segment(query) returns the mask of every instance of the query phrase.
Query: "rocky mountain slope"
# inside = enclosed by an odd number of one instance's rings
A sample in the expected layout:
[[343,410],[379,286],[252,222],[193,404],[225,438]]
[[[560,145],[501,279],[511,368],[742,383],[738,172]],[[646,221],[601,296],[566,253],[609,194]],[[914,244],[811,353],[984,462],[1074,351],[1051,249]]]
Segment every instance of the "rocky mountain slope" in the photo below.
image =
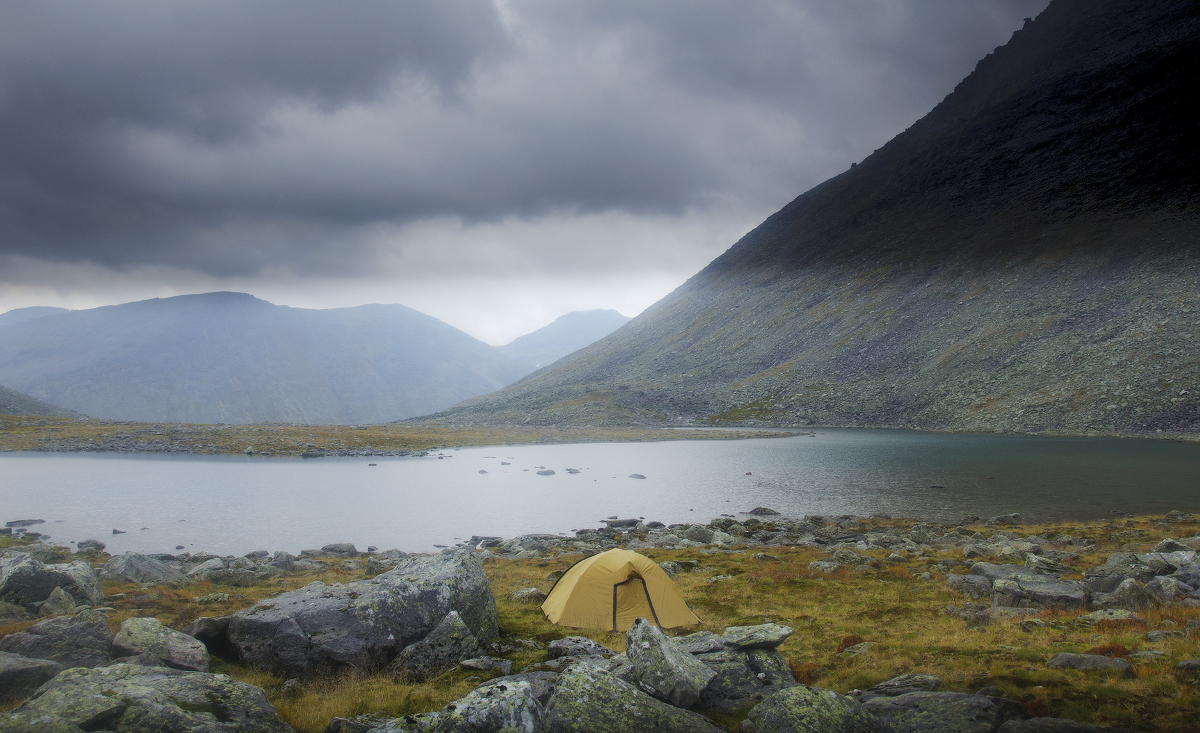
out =
[[510,383],[528,372],[530,367],[436,319],[400,305],[369,305],[352,308],[314,310],[277,306],[243,293],[208,293],[49,314],[0,325],[0,381],[33,396],[94,417],[128,420],[206,423],[286,422],[305,423],[353,423],[382,422],[433,411]]
[[442,424],[735,424],[871,426],[1067,434],[1195,434],[1200,432],[1200,159],[1200,125],[1193,113],[1200,73],[1200,5],[1162,0],[1057,0],[987,58],[935,109],[862,162],[802,195],[750,233],[688,282],[623,328],[554,367],[429,418]]
[[21,393],[0,384],[0,415],[42,416],[59,417],[82,417],[77,413],[64,409]]
[[629,321],[629,318],[612,309],[597,309],[586,311],[576,311],[563,315],[547,326],[520,337],[499,348],[503,353],[531,364],[536,368],[548,365],[608,335]]

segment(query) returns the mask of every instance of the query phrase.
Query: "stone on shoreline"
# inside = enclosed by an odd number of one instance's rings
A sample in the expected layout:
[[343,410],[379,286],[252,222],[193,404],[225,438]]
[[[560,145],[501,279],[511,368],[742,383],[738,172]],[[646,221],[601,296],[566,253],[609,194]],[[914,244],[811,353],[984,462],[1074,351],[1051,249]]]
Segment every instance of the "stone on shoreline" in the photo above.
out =
[[110,661],[114,636],[101,614],[94,611],[86,611],[74,616],[58,616],[40,622],[23,631],[0,638],[0,650],[32,658],[53,660],[65,668],[102,666]]
[[71,596],[78,605],[98,605],[104,598],[97,575],[88,563],[81,561],[58,564],[46,564],[24,551],[0,560],[0,600],[28,608],[47,599],[56,587],[60,588]]
[[132,552],[128,552],[111,558],[100,571],[99,577],[104,580],[131,581],[145,584],[162,585],[172,587],[181,587],[193,582],[188,576],[161,560]]

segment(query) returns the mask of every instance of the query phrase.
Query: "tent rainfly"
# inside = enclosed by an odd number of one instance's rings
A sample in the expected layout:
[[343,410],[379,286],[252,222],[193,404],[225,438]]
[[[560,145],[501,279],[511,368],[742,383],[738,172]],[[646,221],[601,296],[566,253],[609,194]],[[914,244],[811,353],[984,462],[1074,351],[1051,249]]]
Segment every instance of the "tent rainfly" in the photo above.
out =
[[603,629],[620,632],[628,630],[639,616],[664,629],[700,623],[668,575],[652,560],[629,550],[613,549],[581,560],[568,569],[558,580],[541,606],[542,611],[552,623],[568,627]]

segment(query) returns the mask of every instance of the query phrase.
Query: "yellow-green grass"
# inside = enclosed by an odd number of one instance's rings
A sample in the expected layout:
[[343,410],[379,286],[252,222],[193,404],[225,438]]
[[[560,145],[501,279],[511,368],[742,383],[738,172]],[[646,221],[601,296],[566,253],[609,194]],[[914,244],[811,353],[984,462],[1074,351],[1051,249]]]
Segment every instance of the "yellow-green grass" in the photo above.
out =
[[[773,621],[791,626],[796,632],[779,649],[802,681],[841,692],[864,688],[906,671],[942,676],[944,690],[972,692],[993,684],[1032,715],[1061,717],[1151,731],[1193,731],[1200,716],[1200,678],[1175,671],[1177,661],[1200,657],[1198,637],[1149,644],[1142,635],[1149,629],[1182,629],[1189,620],[1200,618],[1200,608],[1157,608],[1141,613],[1148,625],[1104,624],[1089,627],[1072,623],[1082,612],[1045,612],[1036,616],[1048,625],[1025,633],[1017,620],[996,620],[981,630],[968,629],[961,619],[944,613],[946,605],[962,606],[968,599],[948,589],[936,568],[928,581],[917,578],[942,558],[962,559],[956,548],[891,564],[882,550],[864,553],[880,561],[877,570],[824,575],[807,570],[808,563],[829,555],[810,548],[765,548],[776,560],[754,558],[759,549],[708,552],[695,548],[687,550],[639,550],[655,560],[695,560],[699,568],[679,574],[677,585],[703,621],[701,628],[718,632],[726,626]],[[322,731],[333,717],[374,714],[386,717],[436,710],[466,693],[482,680],[496,675],[458,669],[428,683],[414,684],[377,675],[348,674],[303,682],[298,690],[285,691],[283,678],[215,659],[214,670],[264,688],[281,715],[301,733]],[[338,568],[315,576],[289,576],[281,582],[244,589],[201,584],[174,590],[104,582],[108,595],[123,593],[108,621],[115,630],[126,617],[150,615],[177,629],[201,615],[222,615],[314,580],[345,582],[363,575]],[[484,566],[496,598],[502,639],[531,638],[543,643],[569,635],[584,635],[620,652],[624,646],[623,634],[551,626],[535,604],[511,601],[512,591],[530,586],[550,590],[553,573],[563,571],[581,555],[532,560],[489,560]],[[1098,543],[1073,564],[1079,569],[1102,563],[1107,554],[1123,548],[1146,550],[1163,537],[1196,534],[1199,525],[1123,519],[1091,524],[1076,522],[1005,529],[1009,534],[1053,536],[1062,533],[1089,537]],[[1101,673],[1048,669],[1044,662],[1059,651],[1083,652],[1106,645],[1121,645],[1130,651],[1161,650],[1168,654],[1163,662],[1133,662],[1137,676],[1128,680]],[[521,650],[506,654],[516,668],[544,659],[544,651]],[[837,652],[857,637],[874,643],[866,653],[849,659]],[[229,593],[229,602],[201,605],[191,600],[214,591]],[[739,715],[714,718],[736,730]],[[32,622],[0,627],[0,635],[20,630]],[[1129,546],[1127,532],[1138,532],[1138,544]],[[690,633],[697,628],[683,628],[669,633]],[[995,528],[971,527],[992,535]]]
[[143,441],[184,450],[198,450],[202,452],[243,453],[247,448],[276,455],[299,455],[307,451],[339,451],[371,448],[377,451],[415,451],[457,447],[515,444],[650,441],[709,439],[725,440],[753,437],[776,437],[791,434],[767,430],[714,431],[710,430],[640,428],[517,427],[478,428],[428,427],[411,425],[327,426],[264,425],[203,425],[0,415],[0,451],[44,450],[62,441],[75,440],[101,448],[108,442],[124,440]]

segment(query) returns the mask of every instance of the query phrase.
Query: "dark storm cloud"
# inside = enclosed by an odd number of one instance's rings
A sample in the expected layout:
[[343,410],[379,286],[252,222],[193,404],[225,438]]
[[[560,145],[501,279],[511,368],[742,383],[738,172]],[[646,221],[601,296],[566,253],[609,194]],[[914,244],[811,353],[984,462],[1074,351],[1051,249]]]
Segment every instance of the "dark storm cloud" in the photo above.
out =
[[90,260],[117,268],[156,263],[218,274],[247,274],[284,260],[299,271],[327,269],[341,255],[361,251],[364,228],[449,216],[474,221],[611,211],[667,215],[720,202],[754,210],[779,205],[902,129],[931,106],[984,54],[1045,5],[1045,0],[805,0],[770,2],[480,0],[330,3],[276,2],[50,2],[6,3],[0,44],[0,252],[61,261]]

